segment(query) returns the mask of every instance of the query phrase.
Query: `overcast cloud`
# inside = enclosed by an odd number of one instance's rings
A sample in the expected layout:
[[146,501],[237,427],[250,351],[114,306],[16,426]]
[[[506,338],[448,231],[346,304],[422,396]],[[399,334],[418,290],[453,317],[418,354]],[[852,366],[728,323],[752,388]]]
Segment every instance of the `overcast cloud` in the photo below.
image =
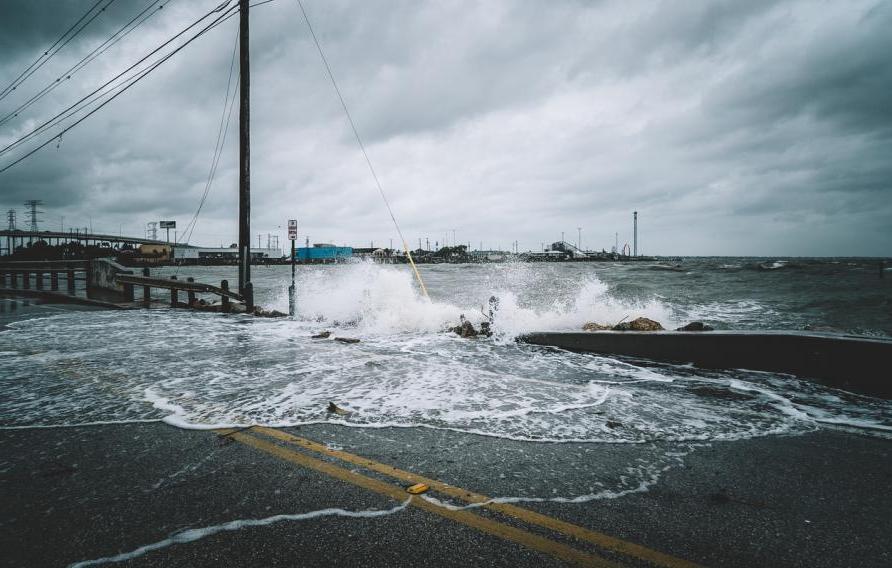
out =
[[[668,255],[891,255],[892,246],[892,1],[808,1],[378,2],[305,0],[305,4],[409,245],[448,240],[507,249],[517,239],[523,251],[582,231],[583,246],[609,250],[618,231],[620,245],[631,240],[632,210],[640,211],[640,251]],[[238,19],[233,18],[191,45],[76,129],[0,176],[0,208],[17,208],[22,226],[26,198],[45,201],[44,228],[94,225],[95,230],[143,235],[146,221],[173,219],[182,227],[191,218],[203,192],[219,124]],[[299,218],[301,241],[386,245],[397,237],[294,0],[275,0],[252,9],[252,233],[282,232],[287,218]],[[88,92],[216,5],[221,0],[172,0],[158,15],[12,122],[0,126],[0,142],[4,146]],[[90,1],[1,0],[0,11],[0,86],[5,87],[94,2]],[[116,0],[95,22],[0,105],[0,116],[12,110],[138,13],[150,0]],[[237,134],[234,114],[224,156],[191,242],[225,246],[237,239]],[[0,168],[14,157],[0,156]]]

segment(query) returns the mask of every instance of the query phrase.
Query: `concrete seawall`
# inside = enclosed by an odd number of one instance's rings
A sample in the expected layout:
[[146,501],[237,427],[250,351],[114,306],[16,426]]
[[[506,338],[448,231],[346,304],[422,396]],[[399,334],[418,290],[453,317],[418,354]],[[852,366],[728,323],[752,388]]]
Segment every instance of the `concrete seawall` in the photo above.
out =
[[829,334],[772,331],[758,332],[731,331],[691,332],[606,332],[538,332],[528,334],[517,339],[524,343],[561,348],[566,350],[635,357],[669,362],[690,363],[707,368],[735,368],[792,374],[840,389],[888,399],[892,398],[892,340]]

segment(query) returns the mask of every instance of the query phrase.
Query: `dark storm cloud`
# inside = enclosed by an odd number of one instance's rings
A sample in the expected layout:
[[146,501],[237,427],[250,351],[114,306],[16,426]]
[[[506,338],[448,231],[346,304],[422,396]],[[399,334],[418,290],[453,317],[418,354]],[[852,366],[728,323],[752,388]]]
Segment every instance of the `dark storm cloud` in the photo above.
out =
[[[631,210],[641,211],[643,251],[670,254],[886,254],[892,249],[890,181],[892,177],[891,35],[892,9],[888,3],[868,0],[843,3],[801,1],[633,2],[315,2],[305,3],[397,216],[412,247],[420,236],[442,242],[456,228],[457,240],[492,247],[519,239],[524,249],[583,231],[583,245],[610,248],[618,231],[621,246],[629,237]],[[26,198],[46,201],[46,222],[82,225],[92,216],[94,226],[140,234],[146,221],[172,217],[185,226],[203,193],[219,123],[236,29],[234,18],[194,44],[77,129],[0,177],[0,206],[18,208]],[[310,240],[381,244],[396,236],[293,0],[277,0],[252,10],[252,177],[255,233],[278,232],[288,217],[297,217]],[[0,142],[8,142],[81,96],[220,2],[172,0],[164,11],[14,123],[0,126]],[[0,19],[0,83],[7,84],[93,2],[4,2]],[[228,245],[235,237],[237,154],[233,127],[193,241]],[[0,107],[1,114],[77,60],[148,3],[117,0],[82,35]]]

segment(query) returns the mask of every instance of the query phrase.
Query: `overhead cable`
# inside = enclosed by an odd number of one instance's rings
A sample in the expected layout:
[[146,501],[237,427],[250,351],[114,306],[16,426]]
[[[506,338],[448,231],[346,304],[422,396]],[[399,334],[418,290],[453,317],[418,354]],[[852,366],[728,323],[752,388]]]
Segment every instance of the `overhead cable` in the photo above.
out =
[[[155,62],[149,67],[126,79],[124,83],[116,86],[110,91],[99,96],[106,96],[118,89],[116,93],[108,98],[94,109],[46,141],[6,166],[0,169],[0,174],[28,158],[87,119],[138,82],[187,46],[210,30],[227,20],[238,12],[237,6],[233,8],[227,9],[214,20],[174,50]],[[230,2],[224,2],[220,8],[211,12],[217,12]]]
[[[213,25],[217,25],[237,12],[237,4],[235,7],[229,6],[234,0],[226,0],[219,5],[185,28],[127,68],[82,98],[42,124],[0,150],[0,157],[34,137],[57,125],[66,119],[79,112],[105,95],[102,91],[132,70],[194,28],[208,18],[222,11],[226,17],[217,19]],[[129,81],[126,77],[123,82]]]
[[[85,14],[74,24],[30,65],[11,83],[0,92],[0,101],[7,96],[39,69],[57,53],[62,49],[88,25],[106,9],[114,0],[97,0]],[[103,1],[107,2],[102,7],[91,16],[90,15]],[[86,22],[83,21],[89,16]]]
[[[128,35],[164,8],[164,6],[174,0],[151,0],[147,6],[102,43],[30,98],[15,109],[0,119],[0,126],[12,119],[17,117],[22,112],[61,85],[99,56]],[[157,4],[157,8],[152,11],[148,11]]]
[[[196,226],[198,217],[206,200],[212,186],[225,142],[232,113],[239,89],[237,81],[233,90],[232,81],[235,67],[238,43],[238,32],[232,53],[226,92],[224,100],[224,104],[209,173],[203,193],[195,213],[183,232],[185,242],[189,242]],[[230,99],[230,91],[233,91],[233,95]]]
[[350,113],[344,98],[339,88],[327,59],[308,17],[301,0],[297,1],[313,40],[349,123],[369,169],[402,243],[406,254],[425,297],[429,297],[426,287],[416,265],[388,200],[361,138],[355,123]]

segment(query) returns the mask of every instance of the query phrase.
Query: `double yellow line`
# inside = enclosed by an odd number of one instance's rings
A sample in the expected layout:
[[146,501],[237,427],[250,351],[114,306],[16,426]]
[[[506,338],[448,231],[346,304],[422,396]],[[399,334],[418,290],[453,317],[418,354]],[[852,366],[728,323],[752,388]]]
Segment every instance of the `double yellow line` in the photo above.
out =
[[[601,549],[653,565],[669,568],[697,568],[696,564],[620,539],[510,504],[493,502],[489,497],[346,452],[331,449],[321,444],[274,429],[263,427],[255,427],[248,430],[217,430],[220,434],[285,461],[320,472],[334,478],[403,502],[408,495],[402,486],[388,483],[313,457],[308,452],[318,454],[363,468],[409,484],[425,483],[435,492],[496,512],[527,524],[537,526],[589,544]],[[413,497],[410,504],[415,507],[484,532],[550,555],[573,564],[584,566],[610,567],[617,566],[616,562],[495,520],[475,514],[468,509],[449,508],[421,498]]]

